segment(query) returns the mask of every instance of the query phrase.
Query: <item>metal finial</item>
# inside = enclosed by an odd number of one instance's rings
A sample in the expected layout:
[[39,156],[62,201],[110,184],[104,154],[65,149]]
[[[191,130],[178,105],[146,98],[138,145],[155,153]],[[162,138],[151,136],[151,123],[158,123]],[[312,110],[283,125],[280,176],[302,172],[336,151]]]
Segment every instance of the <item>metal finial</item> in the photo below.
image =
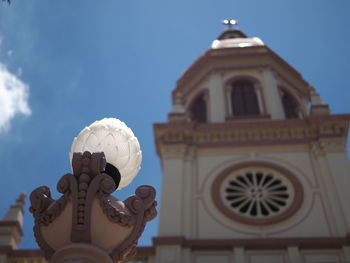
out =
[[224,19],[226,20],[222,20],[222,23],[223,25],[227,25],[229,29],[233,28],[231,27],[238,24],[238,21],[233,19]]

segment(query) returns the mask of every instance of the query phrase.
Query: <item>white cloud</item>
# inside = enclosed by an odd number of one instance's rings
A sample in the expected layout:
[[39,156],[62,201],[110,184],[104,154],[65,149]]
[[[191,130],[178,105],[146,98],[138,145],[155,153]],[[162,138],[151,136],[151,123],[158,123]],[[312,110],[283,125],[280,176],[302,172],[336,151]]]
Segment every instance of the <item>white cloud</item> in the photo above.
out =
[[18,114],[31,115],[31,110],[28,105],[29,87],[27,84],[22,81],[15,75],[8,71],[5,65],[0,62],[0,132],[7,131],[10,127],[11,120]]

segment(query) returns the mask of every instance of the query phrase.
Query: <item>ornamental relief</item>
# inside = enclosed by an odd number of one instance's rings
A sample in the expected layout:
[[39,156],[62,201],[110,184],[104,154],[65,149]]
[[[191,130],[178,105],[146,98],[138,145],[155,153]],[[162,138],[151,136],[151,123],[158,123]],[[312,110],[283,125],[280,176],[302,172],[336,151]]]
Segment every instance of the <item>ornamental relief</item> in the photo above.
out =
[[304,192],[302,185],[295,176],[285,169],[272,164],[255,162],[250,164],[242,164],[225,170],[214,180],[211,191],[213,200],[218,209],[226,216],[234,220],[247,224],[252,224],[256,225],[265,224],[273,224],[284,220],[291,216],[298,210],[302,203]]
[[346,140],[344,140],[340,139],[340,140],[327,141],[321,140],[323,141],[318,141],[310,143],[310,149],[314,155],[319,156],[326,155],[327,152],[346,152]]
[[196,147],[188,146],[189,145],[184,145],[180,144],[182,145],[165,145],[160,148],[160,153],[163,158],[168,159],[182,159],[190,161],[194,159],[197,153]]
[[[208,215],[218,223],[218,228],[223,227],[235,233],[240,233],[246,235],[257,235],[263,237],[285,232],[304,222],[312,209],[312,205],[315,197],[313,189],[308,181],[296,174],[279,165],[274,164],[266,160],[245,158],[244,161],[229,165],[222,169],[213,171],[209,174],[199,200],[203,205]],[[292,217],[294,220],[287,220]]]
[[[257,142],[266,143],[274,141],[281,143],[293,141],[294,142],[300,141],[305,143],[305,140],[310,141],[318,141],[320,137],[328,137],[341,138],[345,136],[346,128],[340,125],[326,124],[318,127],[308,126],[298,126],[301,121],[297,120],[294,126],[288,127],[283,126],[270,128],[272,127],[261,124],[251,128],[246,122],[247,129],[240,127],[234,128],[224,124],[221,130],[219,127],[214,130],[206,129],[191,130],[186,128],[180,129],[164,130],[156,134],[156,141],[161,144],[187,144],[185,145],[191,144],[198,145],[211,143],[255,143]],[[244,124],[238,124],[242,126]]]

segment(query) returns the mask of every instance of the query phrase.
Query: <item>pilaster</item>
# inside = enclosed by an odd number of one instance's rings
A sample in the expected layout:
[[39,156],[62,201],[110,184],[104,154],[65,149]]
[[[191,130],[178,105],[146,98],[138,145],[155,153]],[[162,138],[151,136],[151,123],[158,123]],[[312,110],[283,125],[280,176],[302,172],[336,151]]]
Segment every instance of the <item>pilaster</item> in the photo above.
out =
[[243,247],[235,247],[233,250],[233,259],[234,259],[233,263],[245,263],[245,252]]
[[196,211],[195,206],[195,201],[196,187],[195,183],[196,163],[196,158],[197,152],[195,147],[189,147],[184,157],[184,171],[182,174],[183,193],[182,196],[182,211],[183,215],[182,222],[182,235],[188,238],[193,238],[195,234],[194,232],[196,228],[195,226],[196,222],[194,220]]
[[182,231],[183,214],[184,184],[185,161],[185,157],[187,150],[187,145],[175,145],[173,146],[167,146],[163,147],[161,155],[162,155],[163,175],[161,205],[160,210],[162,211],[159,216],[159,236],[181,235]]
[[342,248],[346,262],[350,262],[350,246],[343,246],[343,248]]
[[277,82],[273,74],[270,70],[264,70],[263,72],[262,70],[263,82],[264,98],[266,105],[268,113],[271,115],[271,119],[284,119],[284,112],[282,104],[281,99],[278,94],[277,83]]
[[209,119],[213,122],[224,122],[225,120],[225,106],[224,102],[226,98],[224,96],[224,88],[223,77],[221,74],[217,73],[210,76],[209,85],[209,105],[212,105],[213,107],[208,108],[210,114]]
[[155,263],[183,263],[181,257],[181,246],[179,245],[172,245],[162,246],[162,245],[156,247],[156,259]]
[[289,258],[289,262],[292,263],[299,263],[303,262],[302,258],[300,254],[299,248],[296,246],[289,246],[287,249],[288,256]]

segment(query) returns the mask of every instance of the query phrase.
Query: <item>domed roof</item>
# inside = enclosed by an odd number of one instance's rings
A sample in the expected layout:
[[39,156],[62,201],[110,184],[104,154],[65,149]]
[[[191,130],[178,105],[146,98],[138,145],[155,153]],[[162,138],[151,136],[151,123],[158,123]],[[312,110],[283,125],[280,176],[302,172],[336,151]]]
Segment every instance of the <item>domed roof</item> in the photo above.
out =
[[211,46],[212,49],[229,48],[239,48],[255,46],[264,46],[264,45],[263,41],[259,38],[255,37],[253,38],[249,38],[243,33],[240,30],[236,29],[229,29],[225,31],[215,40],[214,40]]

